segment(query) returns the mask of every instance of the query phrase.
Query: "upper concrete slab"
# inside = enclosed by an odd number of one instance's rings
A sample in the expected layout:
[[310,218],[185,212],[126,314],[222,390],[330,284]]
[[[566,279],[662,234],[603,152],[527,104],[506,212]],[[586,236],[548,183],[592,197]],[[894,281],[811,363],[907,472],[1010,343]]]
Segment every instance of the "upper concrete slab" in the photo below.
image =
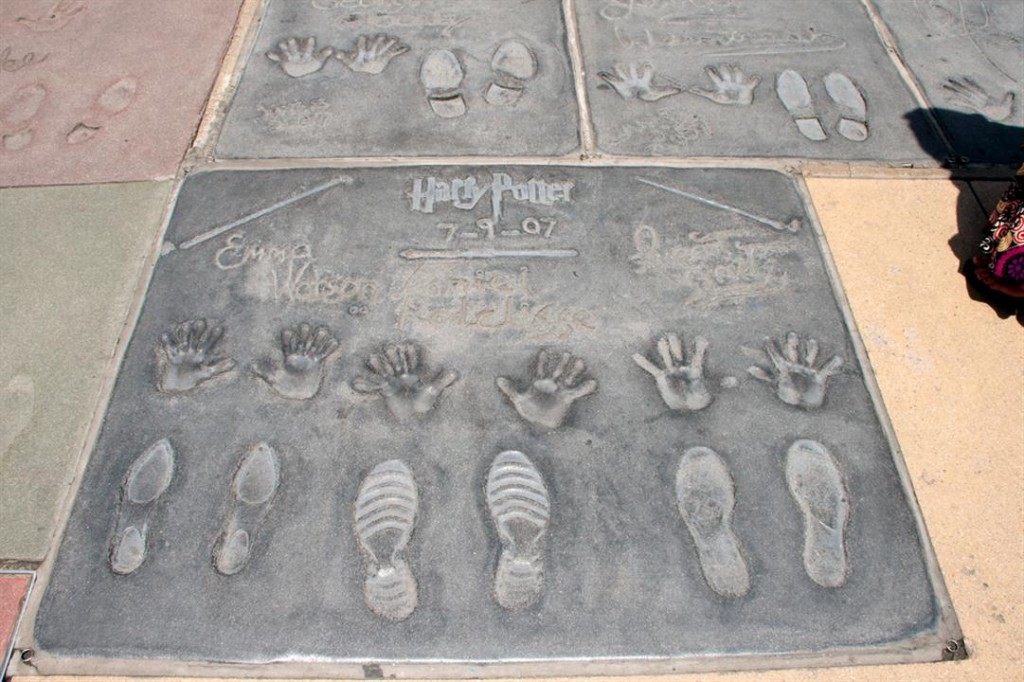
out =
[[5,351],[0,356],[0,537],[0,559],[39,562],[47,555],[59,506],[65,499],[95,406],[145,258],[156,238],[170,188],[170,182],[90,186],[7,189],[0,191],[0,344]]
[[217,155],[224,158],[501,155],[565,155],[578,147],[577,108],[560,1],[538,0],[528,3],[481,0],[422,0],[415,2],[356,3],[345,0],[317,0],[305,3],[271,0],[217,145]]
[[860,161],[933,163],[930,152],[938,143],[927,129],[916,133],[928,139],[918,140],[905,116],[918,107],[889,59],[862,4],[845,0],[789,0],[781,2],[740,2],[736,0],[639,2],[624,0],[581,0],[577,3],[588,94],[599,148],[608,153],[651,156],[686,156],[785,157]]
[[118,2],[114,0],[5,0],[0,7],[0,184],[6,186],[88,183],[173,177],[194,134],[234,26],[241,0],[195,0]]
[[1020,147],[1024,142],[1024,3],[1018,0],[873,0],[884,20],[894,35],[900,52],[924,90],[940,122],[950,135],[957,154],[972,163],[997,163],[1018,165],[1024,161],[1024,152]]

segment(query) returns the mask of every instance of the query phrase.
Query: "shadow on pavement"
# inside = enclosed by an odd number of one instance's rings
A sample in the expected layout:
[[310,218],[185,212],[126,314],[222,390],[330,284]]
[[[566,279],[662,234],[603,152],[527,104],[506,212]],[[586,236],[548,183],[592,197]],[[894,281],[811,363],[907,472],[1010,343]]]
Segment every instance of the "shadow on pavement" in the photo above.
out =
[[[1024,300],[995,292],[977,281],[971,259],[979,253],[979,245],[984,235],[987,221],[1004,190],[1008,187],[1017,168],[1024,164],[1024,128],[994,122],[979,114],[969,114],[946,109],[916,109],[904,115],[922,147],[945,167],[953,170],[955,180],[957,169],[992,158],[998,165],[986,166],[986,179],[1005,180],[1006,184],[993,194],[989,185],[964,180],[956,184],[960,190],[957,207],[957,232],[948,243],[959,264],[958,270],[965,280],[966,293],[973,300],[988,304],[999,317],[1005,319],[1013,316],[1024,327]],[[933,133],[937,121],[947,139],[952,141],[953,148],[946,147]],[[964,146],[969,148],[971,157],[959,152]],[[979,210],[985,217],[979,218]]]

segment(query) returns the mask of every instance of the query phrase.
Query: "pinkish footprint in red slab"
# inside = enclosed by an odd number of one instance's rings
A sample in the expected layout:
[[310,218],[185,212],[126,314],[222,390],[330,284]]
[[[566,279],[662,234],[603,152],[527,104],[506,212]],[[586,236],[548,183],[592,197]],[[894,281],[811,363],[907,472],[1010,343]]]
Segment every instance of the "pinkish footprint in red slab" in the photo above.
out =
[[81,121],[74,126],[66,136],[66,141],[70,144],[79,144],[90,139],[100,132],[108,119],[119,114],[129,107],[134,100],[138,87],[137,79],[130,77],[124,77],[107,87],[97,98],[92,108],[86,114]]

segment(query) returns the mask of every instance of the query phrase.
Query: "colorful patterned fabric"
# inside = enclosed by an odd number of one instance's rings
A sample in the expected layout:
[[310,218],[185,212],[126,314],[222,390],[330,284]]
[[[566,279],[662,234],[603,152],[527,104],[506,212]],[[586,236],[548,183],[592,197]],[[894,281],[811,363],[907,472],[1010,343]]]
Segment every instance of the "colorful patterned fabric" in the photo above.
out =
[[991,273],[1008,285],[1024,287],[1024,166],[1022,166],[990,217],[984,238],[980,244],[980,261],[986,264]]

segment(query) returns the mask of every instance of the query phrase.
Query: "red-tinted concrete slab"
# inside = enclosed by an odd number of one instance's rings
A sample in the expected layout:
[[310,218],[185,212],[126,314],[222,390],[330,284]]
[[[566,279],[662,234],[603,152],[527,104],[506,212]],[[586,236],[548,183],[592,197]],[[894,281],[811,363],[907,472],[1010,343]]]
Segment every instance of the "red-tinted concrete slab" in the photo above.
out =
[[155,179],[173,175],[192,139],[235,24],[241,0],[5,0],[0,3],[0,185],[11,186]]
[[23,605],[26,599],[33,580],[33,574],[28,572],[0,573],[0,657],[0,676],[4,675]]

